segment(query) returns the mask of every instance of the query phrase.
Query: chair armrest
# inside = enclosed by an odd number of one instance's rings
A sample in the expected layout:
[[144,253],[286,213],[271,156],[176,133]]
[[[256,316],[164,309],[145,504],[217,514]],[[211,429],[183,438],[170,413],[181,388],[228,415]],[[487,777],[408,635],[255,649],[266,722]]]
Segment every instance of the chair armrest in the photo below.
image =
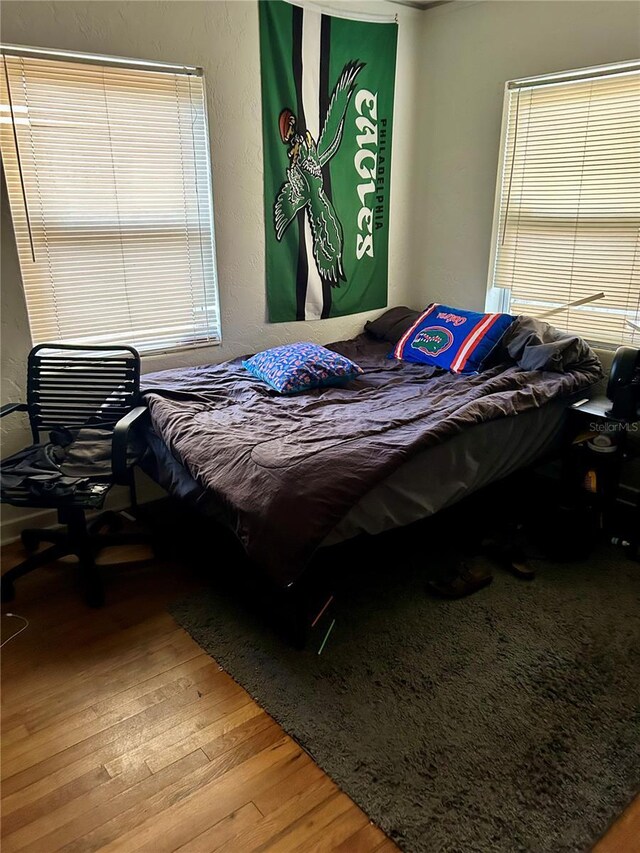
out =
[[129,436],[131,429],[138,420],[149,410],[144,406],[138,406],[133,409],[116,423],[113,433],[112,446],[112,469],[114,481],[119,484],[128,484],[128,474],[129,466],[127,462],[127,452]]
[[9,403],[2,406],[0,410],[0,418],[4,417],[4,416],[16,411],[28,411],[28,406],[24,403]]

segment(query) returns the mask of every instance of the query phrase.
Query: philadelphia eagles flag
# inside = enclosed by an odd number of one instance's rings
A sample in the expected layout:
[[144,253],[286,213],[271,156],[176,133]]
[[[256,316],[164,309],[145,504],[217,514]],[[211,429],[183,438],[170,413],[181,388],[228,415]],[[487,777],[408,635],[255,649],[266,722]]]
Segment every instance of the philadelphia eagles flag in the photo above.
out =
[[261,52],[267,291],[269,320],[275,322],[333,317],[386,307],[387,297],[390,171],[397,34],[397,24],[353,20],[324,14],[310,6],[303,7],[279,0],[263,0],[259,3]]

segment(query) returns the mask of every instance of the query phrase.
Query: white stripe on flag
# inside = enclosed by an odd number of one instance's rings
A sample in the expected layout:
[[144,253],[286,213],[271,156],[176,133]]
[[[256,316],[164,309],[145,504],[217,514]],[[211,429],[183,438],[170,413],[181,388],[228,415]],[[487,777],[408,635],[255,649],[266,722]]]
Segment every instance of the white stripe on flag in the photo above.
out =
[[[321,14],[305,8],[303,12],[302,35],[302,98],[307,128],[317,144],[319,134],[319,93],[321,34]],[[305,320],[320,319],[323,306],[323,297],[322,282],[316,266],[313,251],[313,239],[306,211],[304,232],[308,267],[308,276],[305,305]]]

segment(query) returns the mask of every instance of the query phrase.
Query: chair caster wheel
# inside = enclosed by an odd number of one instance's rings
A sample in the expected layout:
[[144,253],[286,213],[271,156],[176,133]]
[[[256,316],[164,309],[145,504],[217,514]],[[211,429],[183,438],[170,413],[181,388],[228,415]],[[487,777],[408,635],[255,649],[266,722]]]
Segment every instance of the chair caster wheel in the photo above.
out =
[[7,579],[2,578],[0,582],[0,597],[3,603],[5,603],[13,601],[15,597],[15,588],[13,582]]
[[38,549],[40,542],[39,538],[30,530],[23,530],[21,534],[21,541],[24,549],[29,553],[34,553]]

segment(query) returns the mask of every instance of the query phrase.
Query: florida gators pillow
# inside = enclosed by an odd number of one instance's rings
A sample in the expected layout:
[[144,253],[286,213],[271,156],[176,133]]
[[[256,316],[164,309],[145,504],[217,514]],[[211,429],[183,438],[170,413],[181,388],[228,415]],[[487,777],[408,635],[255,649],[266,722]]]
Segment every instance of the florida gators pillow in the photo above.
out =
[[457,373],[468,374],[478,372],[515,318],[511,315],[502,313],[485,314],[434,303],[428,306],[397,343],[391,356],[404,361],[430,364]]

